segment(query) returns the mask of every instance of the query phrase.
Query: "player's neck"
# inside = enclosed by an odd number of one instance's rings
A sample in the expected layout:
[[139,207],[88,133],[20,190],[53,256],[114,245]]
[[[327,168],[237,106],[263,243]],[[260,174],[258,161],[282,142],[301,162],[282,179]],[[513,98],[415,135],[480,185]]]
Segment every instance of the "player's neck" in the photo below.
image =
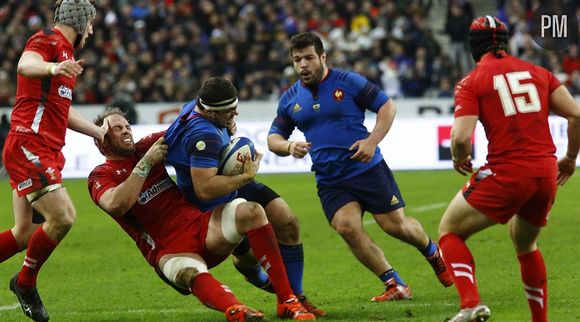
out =
[[70,27],[70,26],[59,23],[57,24],[56,24],[54,28],[59,30],[71,45],[72,46],[76,40],[77,34],[74,28]]

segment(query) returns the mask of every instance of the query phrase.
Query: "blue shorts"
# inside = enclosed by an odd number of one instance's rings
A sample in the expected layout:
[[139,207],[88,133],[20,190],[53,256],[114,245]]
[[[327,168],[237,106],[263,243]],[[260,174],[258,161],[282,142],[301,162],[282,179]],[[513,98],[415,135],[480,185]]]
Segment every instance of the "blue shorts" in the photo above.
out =
[[384,160],[367,171],[355,177],[331,186],[322,185],[318,184],[318,194],[327,219],[330,224],[336,212],[346,204],[355,201],[361,205],[362,210],[377,214],[390,212],[406,206],[391,171]]

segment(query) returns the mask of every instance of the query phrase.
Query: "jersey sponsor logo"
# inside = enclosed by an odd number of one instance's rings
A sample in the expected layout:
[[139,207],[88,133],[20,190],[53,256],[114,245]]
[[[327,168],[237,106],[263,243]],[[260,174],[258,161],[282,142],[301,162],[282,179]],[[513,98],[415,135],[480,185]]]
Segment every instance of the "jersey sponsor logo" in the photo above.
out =
[[102,188],[102,186],[99,181],[96,181],[95,184],[95,188],[98,190]]
[[58,90],[58,92],[59,96],[72,100],[72,89],[64,85],[61,85]]
[[320,112],[320,104],[316,103],[318,104],[314,104],[312,107],[315,113],[316,111],[317,113]]
[[203,151],[206,147],[206,143],[203,141],[198,141],[195,146],[198,151]]
[[293,106],[293,113],[296,113],[302,110],[301,106],[297,103]]
[[67,51],[63,51],[62,54],[63,57],[66,61],[69,57],[68,56],[68,52]]
[[17,189],[19,191],[21,191],[32,186],[33,183],[31,178],[28,179],[18,184]]
[[341,101],[344,99],[344,91],[341,89],[336,89],[333,94],[333,96],[335,100],[340,102]]
[[391,201],[390,200],[390,205],[395,205],[399,203],[399,202],[398,198],[394,195],[393,194]]
[[123,168],[124,169],[120,169],[116,170],[115,171],[117,175],[121,175],[122,173],[126,173],[127,171],[127,170]]
[[167,177],[166,178],[155,184],[140,194],[137,200],[139,204],[143,205],[147,203],[156,196],[158,195],[169,188],[173,186],[173,182],[172,182],[171,178]]

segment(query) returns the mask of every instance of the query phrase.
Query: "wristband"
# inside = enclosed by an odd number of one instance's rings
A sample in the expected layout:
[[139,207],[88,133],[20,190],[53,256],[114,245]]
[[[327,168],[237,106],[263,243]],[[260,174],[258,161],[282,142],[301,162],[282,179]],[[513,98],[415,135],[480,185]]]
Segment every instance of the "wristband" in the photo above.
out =
[[287,154],[290,155],[291,155],[291,144],[294,142],[292,141],[287,141],[289,142],[287,150]]
[[46,68],[46,71],[49,76],[51,76],[55,75],[56,71],[56,68],[57,64],[55,63],[49,63]]
[[149,162],[142,158],[137,164],[134,168],[132,172],[133,173],[138,176],[142,178],[143,178],[147,177],[152,167],[152,166]]

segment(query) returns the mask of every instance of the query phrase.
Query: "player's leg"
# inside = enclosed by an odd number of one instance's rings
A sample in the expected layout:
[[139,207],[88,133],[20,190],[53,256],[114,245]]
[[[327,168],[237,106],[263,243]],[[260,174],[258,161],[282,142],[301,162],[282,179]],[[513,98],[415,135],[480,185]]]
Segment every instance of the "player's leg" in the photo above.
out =
[[452,285],[452,278],[446,268],[438,246],[428,236],[419,222],[414,218],[406,216],[404,211],[405,203],[397,184],[393,174],[384,161],[357,178],[356,189],[357,198],[366,210],[372,213],[375,220],[380,227],[389,235],[416,247],[425,257],[432,267],[440,283],[446,287]]
[[521,277],[523,282],[526,295],[530,309],[533,322],[543,322],[547,320],[548,289],[546,267],[543,257],[540,251],[537,247],[537,239],[540,233],[541,228],[534,226],[521,217],[517,216],[510,222],[510,234],[514,244],[520,266]]
[[33,209],[25,196],[19,197],[15,189],[13,192],[13,211],[15,226],[10,229],[1,233],[0,234],[0,263],[11,257],[15,254],[27,248],[28,242],[33,232],[38,228],[39,224],[33,223]]
[[270,277],[277,296],[278,304],[278,316],[302,320],[314,319],[314,316],[309,313],[301,306],[292,292],[272,227],[268,221],[264,210],[260,205],[254,202],[247,202],[240,197],[215,210],[210,220],[206,242],[207,249],[211,251],[214,249],[219,252],[223,252],[227,246],[231,249],[242,240],[243,236],[247,236],[251,249],[258,261]]
[[518,216],[514,217],[509,223],[510,233],[517,255],[520,266],[521,276],[530,309],[533,322],[542,322],[547,321],[548,289],[547,281],[546,266],[542,255],[537,245],[537,241],[542,227],[547,224],[547,218],[554,201],[557,186],[555,178],[529,178],[534,182],[526,186],[537,186],[537,193],[527,202],[521,208]]
[[474,314],[481,316],[481,320],[484,321],[489,317],[490,313],[488,308],[480,303],[481,302],[476,280],[476,268],[474,259],[471,252],[465,242],[468,237],[477,232],[495,224],[493,221],[467,203],[461,191],[453,199],[442,217],[439,229],[440,238],[439,243],[448,269],[451,273],[454,279],[455,286],[459,295],[461,303],[460,312],[450,321],[468,321],[475,320],[470,317]]
[[[364,229],[362,223],[362,210],[359,202],[351,201],[339,208],[332,217],[330,224],[346,243],[353,254],[364,266],[380,278],[390,291],[371,299],[374,301],[386,301],[407,299],[411,298],[411,292],[409,288],[387,261],[383,252],[379,246],[374,242]],[[335,200],[341,198],[337,197]]]
[[37,292],[36,286],[36,282],[38,274],[43,265],[70,229],[76,217],[76,212],[69,196],[65,189],[59,184],[53,184],[45,187],[38,191],[28,194],[27,198],[32,202],[32,206],[43,215],[46,221],[34,231],[29,240],[26,256],[22,267],[19,273],[12,278],[10,282],[10,288],[17,296],[25,314],[36,321],[48,321],[48,315]]
[[[255,181],[239,189],[239,197],[259,203],[265,209],[266,215],[273,227],[281,254],[292,289],[304,306],[312,313],[318,316],[323,316],[327,314],[326,311],[319,309],[308,300],[304,293],[302,284],[304,268],[304,258],[303,247],[300,239],[298,218],[292,211],[286,202],[274,191],[265,185]],[[253,278],[250,274],[245,276],[249,279]]]

